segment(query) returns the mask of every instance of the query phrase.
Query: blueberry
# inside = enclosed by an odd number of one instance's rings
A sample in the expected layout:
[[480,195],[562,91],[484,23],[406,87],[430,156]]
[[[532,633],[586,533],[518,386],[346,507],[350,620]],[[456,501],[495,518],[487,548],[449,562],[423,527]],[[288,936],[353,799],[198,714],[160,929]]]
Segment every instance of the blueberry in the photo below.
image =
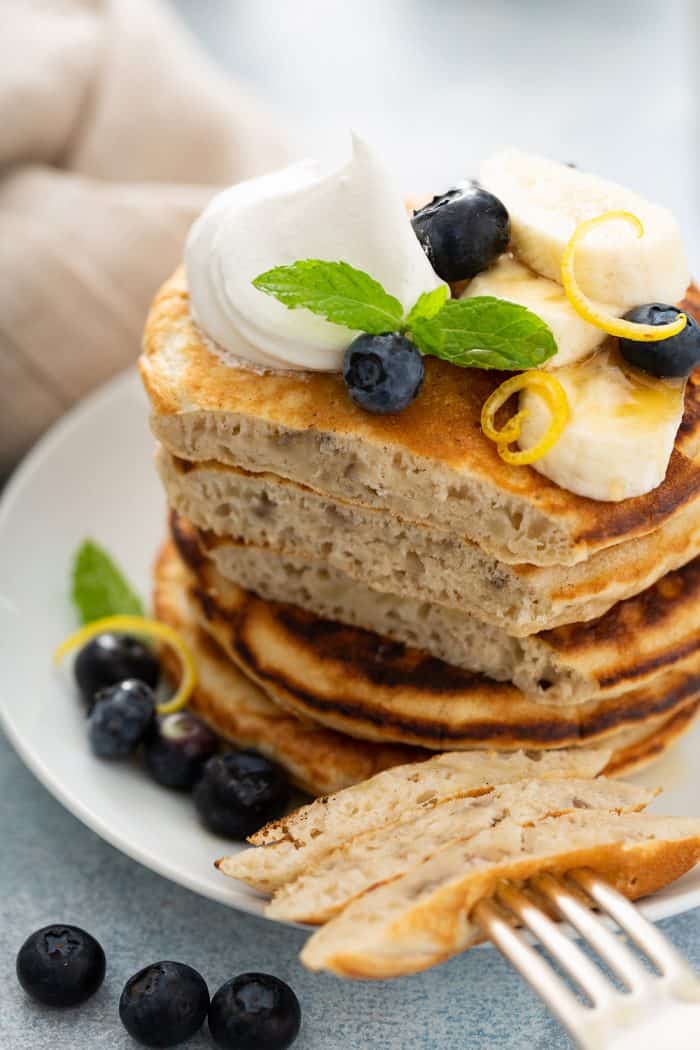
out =
[[343,376],[351,399],[364,410],[375,413],[397,413],[413,401],[420,391],[424,376],[424,364],[422,356],[414,344],[396,333],[381,336],[361,335],[350,344],[344,355]]
[[147,768],[155,780],[166,787],[182,789],[191,789],[201,775],[206,761],[218,751],[218,737],[207,725],[186,710],[159,717],[154,723],[146,741],[145,754]]
[[79,689],[86,704],[91,710],[96,692],[130,678],[139,679],[153,688],[157,685],[160,673],[159,661],[152,650],[139,639],[128,635],[105,633],[97,636],[82,649],[75,660],[74,673]]
[[284,1050],[296,1040],[301,1025],[301,1012],[298,1000],[294,992],[286,983],[270,975],[258,973],[246,973],[226,982],[213,997],[210,1008],[208,1021],[211,1034],[216,1045],[224,1050]]
[[171,1047],[191,1037],[200,1029],[206,1018],[210,1002],[208,988],[202,976],[194,969],[178,962],[162,961],[146,967],[130,978],[123,989],[119,1004],[120,1019],[130,1035],[143,1045],[153,1047]]
[[246,751],[233,751],[208,759],[203,775],[195,787],[193,797],[199,814],[204,824],[212,831],[223,836],[242,841],[263,825],[283,813],[289,797],[289,786],[285,773],[276,765],[257,753]]
[[414,213],[412,223],[414,230],[436,273],[445,281],[452,282],[468,279],[485,269],[506,249],[510,239],[510,221],[506,208],[498,198],[474,183],[467,183],[436,197],[428,204]]
[[[685,328],[675,336],[656,342],[643,342],[620,338],[620,351],[624,359],[633,366],[653,376],[660,378],[676,378],[687,377],[700,363],[700,327],[693,317],[687,313],[687,322]],[[682,311],[673,306],[657,303],[652,303],[636,307],[626,314],[624,318],[637,323],[659,325],[673,322]]]
[[131,679],[112,686],[98,693],[95,698],[95,703],[88,720],[88,733],[93,752],[100,758],[123,758],[132,753],[151,727],[155,714],[155,701],[152,689],[143,682]]
[[16,958],[16,970],[18,979],[25,992],[38,1001],[48,1006],[65,1007],[74,1006],[84,1002],[94,994],[103,982],[106,965],[105,954],[97,940],[84,930],[74,926],[55,924],[36,931],[22,945]]

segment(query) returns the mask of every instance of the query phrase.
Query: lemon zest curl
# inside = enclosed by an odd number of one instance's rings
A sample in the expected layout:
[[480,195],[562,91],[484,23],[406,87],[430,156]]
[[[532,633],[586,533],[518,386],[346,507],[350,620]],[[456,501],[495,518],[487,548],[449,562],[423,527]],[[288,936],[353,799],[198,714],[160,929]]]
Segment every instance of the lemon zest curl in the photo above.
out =
[[575,260],[578,247],[591,231],[602,225],[616,221],[626,222],[633,227],[639,239],[644,235],[644,227],[640,219],[632,213],[622,210],[612,210],[578,224],[566,247],[561,260],[561,282],[571,306],[582,319],[610,335],[641,342],[655,342],[665,340],[680,333],[687,325],[687,317],[683,312],[672,322],[662,325],[653,325],[634,322],[608,314],[598,308],[582,291],[575,276]]
[[197,683],[196,664],[191,650],[179,633],[170,626],[159,621],[144,617],[128,615],[118,615],[101,618],[85,625],[72,634],[59,645],[54,654],[54,661],[57,665],[69,652],[84,645],[99,634],[110,631],[121,633],[134,633],[165,642],[178,654],[182,670],[182,675],[177,691],[170,700],[156,706],[157,713],[163,715],[173,713],[185,707]]
[[[481,416],[481,427],[485,436],[496,444],[498,453],[503,460],[512,465],[529,465],[544,456],[558,441],[570,418],[570,410],[566,393],[561,383],[549,371],[529,370],[510,377],[496,388],[483,405]],[[536,444],[529,449],[513,451],[508,447],[520,438],[523,421],[529,416],[528,411],[521,409],[500,428],[495,426],[495,417],[500,408],[515,394],[528,388],[540,394],[549,409],[551,417],[550,425]]]

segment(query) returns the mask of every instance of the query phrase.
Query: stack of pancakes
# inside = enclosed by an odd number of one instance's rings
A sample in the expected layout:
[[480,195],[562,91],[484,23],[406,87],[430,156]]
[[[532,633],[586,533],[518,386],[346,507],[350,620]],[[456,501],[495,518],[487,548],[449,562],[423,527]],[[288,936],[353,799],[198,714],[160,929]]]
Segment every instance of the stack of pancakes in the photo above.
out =
[[[397,762],[443,749],[547,749],[601,743],[613,750],[608,772],[627,771],[661,754],[691,722],[700,705],[700,377],[689,380],[685,415],[664,484],[644,497],[608,504],[575,496],[528,468],[507,466],[479,428],[481,406],[504,375],[460,368],[429,358],[421,397],[398,416],[372,416],[351,404],[340,376],[325,374],[262,374],[224,364],[191,321],[185,278],[180,271],[159,293],[147,324],[141,368],[152,406],[160,473],[171,505],[171,536],[157,563],[156,613],[185,631],[199,655],[202,682],[194,705],[232,741],[258,747],[286,765],[300,784],[316,792],[334,789]],[[691,289],[683,308],[700,314],[700,294]]]

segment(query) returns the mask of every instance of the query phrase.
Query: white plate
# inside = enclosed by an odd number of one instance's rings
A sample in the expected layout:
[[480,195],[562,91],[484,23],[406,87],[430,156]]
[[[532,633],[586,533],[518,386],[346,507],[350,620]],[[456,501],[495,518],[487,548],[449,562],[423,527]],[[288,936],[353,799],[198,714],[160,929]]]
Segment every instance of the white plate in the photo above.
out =
[[[262,899],[215,871],[212,860],[237,847],[206,832],[198,823],[189,800],[156,785],[135,767],[105,763],[92,757],[86,744],[84,716],[66,675],[56,674],[51,665],[52,650],[76,625],[68,594],[69,565],[78,543],[89,535],[108,548],[145,598],[150,594],[150,567],[165,526],[165,505],[152,462],[153,442],[147,427],[147,404],[135,373],[117,379],[87,400],[51,430],[27,458],[6,489],[0,508],[0,709],[7,734],[26,764],[57,799],[102,837],[140,863],[205,896],[254,914],[262,914]],[[700,810],[700,726],[695,728],[663,761],[637,779],[666,788],[657,810],[680,815],[697,815]],[[644,911],[656,920],[700,905],[700,867],[644,904]]]

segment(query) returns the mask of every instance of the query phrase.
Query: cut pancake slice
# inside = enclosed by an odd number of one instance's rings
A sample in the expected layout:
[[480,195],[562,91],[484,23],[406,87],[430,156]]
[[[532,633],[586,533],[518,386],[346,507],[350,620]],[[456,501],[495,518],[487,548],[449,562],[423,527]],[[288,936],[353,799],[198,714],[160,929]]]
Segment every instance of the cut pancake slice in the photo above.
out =
[[457,799],[478,797],[488,793],[494,786],[528,780],[536,776],[542,781],[590,778],[597,776],[604,768],[611,754],[606,749],[581,749],[540,753],[448,752],[419,765],[409,764],[385,771],[362,783],[303,807],[289,816],[264,827],[250,839],[254,845],[265,847],[219,861],[219,867],[224,873],[243,880],[261,891],[272,892],[318,863],[348,840],[367,832],[382,832],[388,825],[417,818],[428,808]]
[[[204,586],[225,604],[236,605],[236,590],[231,581],[269,601],[290,603],[323,619],[362,629],[419,650],[455,667],[514,684],[531,698],[551,705],[580,703],[594,697],[601,699],[629,691],[634,686],[654,683],[665,671],[698,661],[700,654],[700,557],[669,574],[642,593],[617,604],[603,616],[584,624],[571,624],[525,638],[511,637],[503,630],[442,606],[377,592],[319,561],[307,561],[254,545],[220,540],[213,542],[179,516],[173,516],[172,531],[185,556],[197,559],[196,567]],[[209,558],[187,554],[198,544]]]
[[[188,564],[195,565],[190,591],[198,611],[199,621],[229,655],[276,702],[302,716],[358,738],[399,743],[439,750],[494,747],[501,749],[569,747],[601,741],[619,731],[643,727],[658,718],[669,717],[700,696],[700,660],[666,672],[648,685],[611,698],[570,705],[551,705],[529,699],[513,686],[442,663],[426,654],[394,644],[380,636],[314,617],[295,607],[266,602],[219,578],[213,586],[210,566],[195,545]],[[197,569],[196,556],[203,562]]]
[[[634,785],[602,779],[540,782],[531,780],[495,788],[476,798],[462,798],[426,807],[418,817],[390,825],[377,831],[367,832],[347,841],[279,890],[266,910],[268,917],[317,924],[327,922],[363,893],[399,877],[453,843],[466,840],[506,819],[523,826],[562,813],[590,809],[606,812],[627,812],[645,809],[656,793]],[[250,863],[266,851],[262,848],[252,852]]]
[[[434,757],[434,753],[416,748],[362,741],[298,718],[269,699],[267,695],[243,674],[210,635],[198,626],[196,610],[188,594],[188,575],[173,546],[164,544],[155,569],[154,601],[156,616],[182,633],[195,655],[199,681],[191,702],[191,708],[224,738],[238,747],[252,747],[276,761],[287,770],[294,783],[312,795],[325,795],[358,783],[381,770]],[[546,753],[547,762],[570,762],[576,775],[593,775],[594,769],[582,767],[587,755],[596,756],[598,766],[610,755],[605,771],[618,776],[658,759],[690,723],[695,711],[689,706],[668,720],[657,719],[642,730],[618,734],[610,741],[615,751],[576,749],[575,760],[568,760],[565,752]],[[178,672],[177,662],[165,649],[163,655],[168,669],[175,677]],[[516,756],[505,754],[499,757],[512,762]]]
[[170,506],[207,534],[207,544],[226,575],[228,536],[303,562],[318,561],[373,590],[451,608],[493,625],[513,636],[527,635],[563,624],[590,620],[607,612],[615,603],[643,591],[668,572],[685,564],[700,553],[700,498],[648,535],[607,549],[572,567],[541,567],[503,563],[460,534],[435,527],[407,522],[379,509],[365,508],[320,495],[312,490],[269,474],[253,474],[214,462],[192,463],[177,459],[161,448],[156,460]]
[[[688,382],[685,416],[663,484],[645,496],[610,504],[573,495],[529,468],[509,466],[500,458],[494,444],[485,438],[479,424],[483,403],[503,379],[501,373],[462,369],[433,358],[426,358],[426,377],[420,396],[399,415],[374,415],[360,410],[348,396],[341,376],[333,374],[262,374],[224,364],[199,333],[191,318],[185,274],[179,270],[157,295],[145,328],[141,373],[153,408],[152,428],[156,436],[174,455],[190,461],[218,461],[256,473],[272,473],[339,499],[384,509],[407,520],[430,522],[441,528],[455,529],[503,561],[551,565],[575,564],[597,551],[654,531],[700,496],[700,377]],[[692,287],[682,307],[697,313],[698,292]]]
[[700,820],[631,813],[618,815],[584,810],[545,819],[528,828],[508,819],[464,842],[452,844],[402,876],[357,898],[341,914],[311,936],[301,953],[302,962],[312,970],[327,970],[345,977],[385,979],[424,970],[484,938],[478,925],[470,919],[477,902],[491,896],[497,884],[505,878],[517,884],[545,871],[558,875],[583,867],[592,869],[632,900],[658,890],[691,869],[700,857]]

